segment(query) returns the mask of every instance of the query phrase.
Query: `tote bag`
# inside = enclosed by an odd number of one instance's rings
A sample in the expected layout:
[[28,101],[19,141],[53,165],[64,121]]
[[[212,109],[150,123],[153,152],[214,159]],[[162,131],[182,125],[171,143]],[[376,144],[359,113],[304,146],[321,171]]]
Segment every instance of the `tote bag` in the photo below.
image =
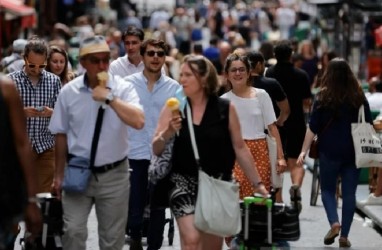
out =
[[155,184],[160,180],[164,178],[170,172],[171,168],[171,162],[172,156],[173,146],[175,139],[173,136],[168,142],[166,142],[165,148],[161,155],[157,156],[153,154],[148,171],[149,179],[151,183]]
[[222,180],[211,177],[201,170],[199,162],[200,159],[196,143],[192,120],[191,110],[188,103],[187,106],[187,117],[191,140],[195,159],[199,167],[199,173],[198,192],[195,209],[194,221],[195,227],[204,232],[222,237],[226,237],[234,235],[240,232],[241,228],[241,217],[239,199],[239,187],[237,183]]
[[381,140],[375,131],[372,125],[365,121],[365,117],[364,106],[362,105],[359,110],[358,119],[358,123],[352,123],[352,137],[354,145],[355,155],[355,163],[357,168],[372,167],[382,167],[382,151]]
[[283,175],[282,173],[280,174],[277,173],[277,146],[276,139],[273,137],[269,135],[267,135],[266,139],[268,148],[270,161],[271,165],[271,179],[272,187],[275,188],[281,188],[283,185]]

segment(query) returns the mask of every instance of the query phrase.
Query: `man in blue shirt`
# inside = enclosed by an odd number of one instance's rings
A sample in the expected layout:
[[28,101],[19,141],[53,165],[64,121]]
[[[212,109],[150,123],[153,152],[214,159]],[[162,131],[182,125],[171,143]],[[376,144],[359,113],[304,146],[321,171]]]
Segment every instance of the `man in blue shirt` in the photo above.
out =
[[[180,86],[178,82],[162,74],[162,69],[169,46],[160,40],[148,39],[141,44],[140,51],[144,65],[144,69],[142,72],[133,74],[123,79],[134,85],[140,99],[140,103],[143,107],[145,116],[145,124],[142,130],[138,130],[129,128],[129,145],[128,158],[132,171],[130,179],[131,187],[129,206],[128,225],[129,233],[131,238],[130,249],[135,250],[143,249],[141,243],[143,219],[144,208],[147,200],[148,180],[148,169],[152,155],[151,143],[156,128],[160,113],[168,98],[173,97]],[[162,240],[155,240],[151,237],[164,237],[158,233],[152,235],[148,234],[148,249],[160,249]],[[164,209],[159,215],[153,214],[149,217],[160,216],[164,220]],[[160,225],[153,225],[159,227]]]

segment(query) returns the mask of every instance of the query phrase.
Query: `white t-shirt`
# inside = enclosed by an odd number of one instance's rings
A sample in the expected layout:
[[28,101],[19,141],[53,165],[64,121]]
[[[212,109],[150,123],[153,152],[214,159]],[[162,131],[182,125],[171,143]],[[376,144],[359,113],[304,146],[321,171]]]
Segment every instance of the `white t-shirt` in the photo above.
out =
[[229,99],[235,107],[237,112],[241,127],[241,131],[243,139],[250,140],[265,138],[266,134],[264,133],[264,129],[269,125],[275,122],[276,118],[271,100],[268,94],[265,90],[261,89],[255,88],[256,92],[256,97],[250,98],[244,98],[237,96],[231,91],[228,92],[221,96],[223,98]]
[[381,112],[382,112],[382,93],[378,92],[374,92],[376,93],[371,93],[367,95],[366,96],[370,106],[371,111],[372,110],[377,110]]

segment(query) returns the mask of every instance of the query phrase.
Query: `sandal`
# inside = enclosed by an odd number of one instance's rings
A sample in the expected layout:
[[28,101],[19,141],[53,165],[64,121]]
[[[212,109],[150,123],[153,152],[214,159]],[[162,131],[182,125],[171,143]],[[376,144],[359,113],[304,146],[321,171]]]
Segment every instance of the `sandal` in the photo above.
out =
[[349,248],[351,247],[351,243],[350,242],[347,238],[341,237],[339,239],[339,247],[342,248]]
[[340,225],[336,223],[337,224],[333,224],[331,228],[328,232],[324,238],[324,244],[326,245],[330,245],[334,243],[335,238],[339,235],[340,229]]

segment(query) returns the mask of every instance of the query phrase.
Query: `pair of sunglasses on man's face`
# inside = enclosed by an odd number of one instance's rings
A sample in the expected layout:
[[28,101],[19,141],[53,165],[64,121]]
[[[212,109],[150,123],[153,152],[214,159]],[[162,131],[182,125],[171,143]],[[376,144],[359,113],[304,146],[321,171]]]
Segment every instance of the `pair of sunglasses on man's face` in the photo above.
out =
[[42,64],[38,64],[30,63],[26,57],[25,56],[25,61],[28,67],[31,68],[35,68],[44,69],[47,65],[46,63]]
[[148,55],[150,57],[154,57],[155,55],[155,54],[159,57],[163,57],[165,56],[165,52],[163,51],[146,51],[146,55]]

